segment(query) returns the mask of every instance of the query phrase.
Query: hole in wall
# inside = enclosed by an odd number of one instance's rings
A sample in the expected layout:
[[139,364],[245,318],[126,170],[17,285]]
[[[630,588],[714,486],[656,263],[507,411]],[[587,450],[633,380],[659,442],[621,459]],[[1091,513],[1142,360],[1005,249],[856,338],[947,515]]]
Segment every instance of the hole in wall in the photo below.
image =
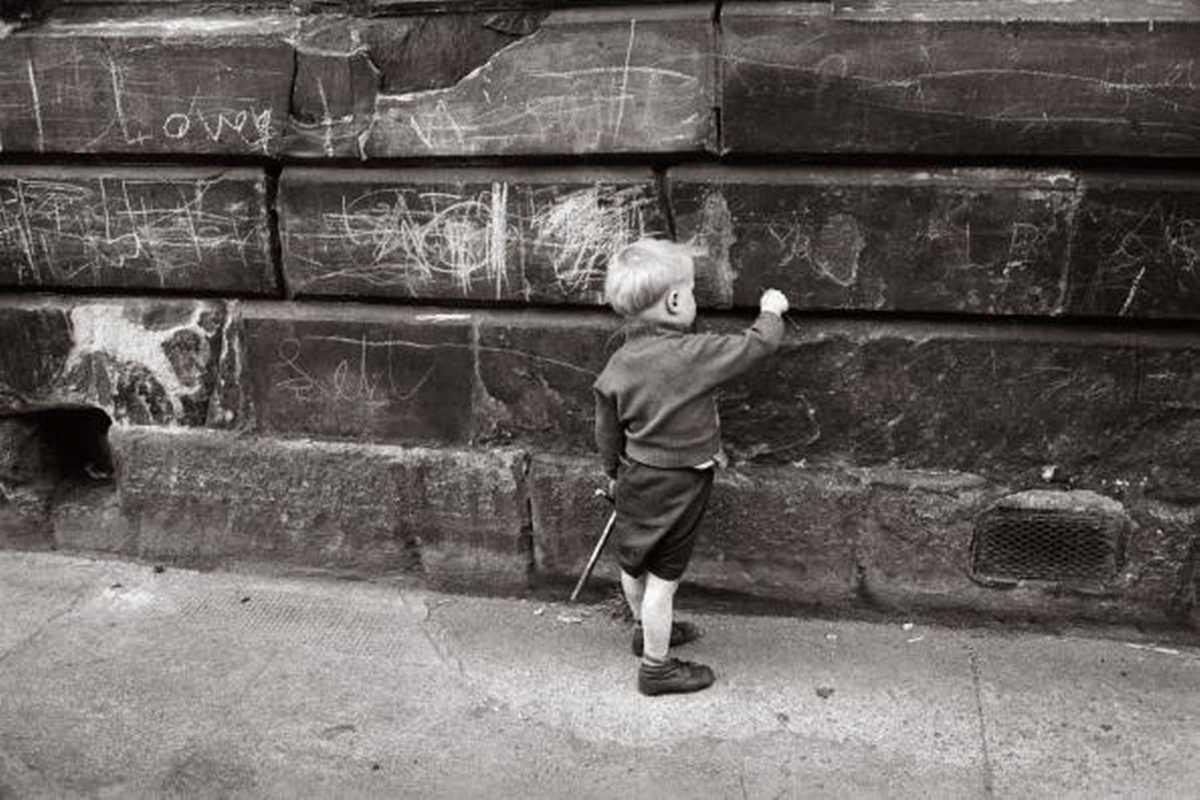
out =
[[114,473],[114,463],[108,439],[111,419],[103,410],[87,407],[57,407],[0,416],[0,481],[12,486],[56,485],[65,481],[74,482],[112,481]]
[[113,480],[115,467],[108,439],[111,419],[103,410],[89,407],[64,407],[40,410],[26,415],[37,430],[46,464],[54,473],[58,482],[87,483]]
[[45,549],[54,547],[52,516],[55,502],[66,494],[82,489],[111,487],[114,483],[114,462],[108,439],[111,420],[102,410],[88,407],[56,407],[17,414],[0,415],[0,546],[22,549]]

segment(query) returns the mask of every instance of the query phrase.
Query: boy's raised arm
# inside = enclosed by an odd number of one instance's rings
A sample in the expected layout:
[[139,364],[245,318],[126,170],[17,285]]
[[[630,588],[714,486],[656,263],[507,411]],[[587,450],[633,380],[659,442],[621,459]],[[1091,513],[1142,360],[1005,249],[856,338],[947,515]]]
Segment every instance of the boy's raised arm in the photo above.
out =
[[782,316],[788,309],[788,302],[783,294],[774,289],[765,291],[760,302],[760,314],[752,326],[741,334],[705,334],[689,337],[689,346],[695,349],[692,355],[695,361],[697,379],[707,385],[716,386],[748,370],[777,349],[782,340],[784,329]]

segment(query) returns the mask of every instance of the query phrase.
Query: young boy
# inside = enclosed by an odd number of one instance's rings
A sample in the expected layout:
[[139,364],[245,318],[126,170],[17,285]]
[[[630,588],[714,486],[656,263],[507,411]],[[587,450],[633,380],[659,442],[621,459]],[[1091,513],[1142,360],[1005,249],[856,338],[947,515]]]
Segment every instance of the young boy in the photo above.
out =
[[596,403],[595,435],[605,473],[613,483],[616,513],[614,532],[623,590],[636,622],[632,650],[642,658],[638,676],[638,690],[647,695],[699,691],[714,683],[714,674],[707,665],[667,658],[668,647],[698,638],[698,629],[686,623],[673,623],[673,598],[694,547],[696,534],[708,501],[716,463],[723,458],[714,393],[717,386],[746,371],[777,349],[783,334],[782,315],[789,309],[786,297],[775,289],[764,292],[760,302],[761,312],[754,325],[740,335],[690,334],[695,317],[694,270],[690,247],[662,240],[644,239],[624,247],[610,261],[605,283],[605,300],[630,323],[625,343],[611,358],[594,384]]

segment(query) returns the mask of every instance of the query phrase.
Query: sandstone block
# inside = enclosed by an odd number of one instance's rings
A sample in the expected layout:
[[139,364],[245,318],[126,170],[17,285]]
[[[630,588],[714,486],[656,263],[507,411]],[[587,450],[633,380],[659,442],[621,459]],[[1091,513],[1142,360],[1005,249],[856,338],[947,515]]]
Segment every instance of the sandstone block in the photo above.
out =
[[88,406],[104,410],[114,421],[141,424],[198,426],[205,424],[218,370],[226,308],[221,302],[170,300],[117,300],[9,299],[0,304],[0,413],[61,406]]
[[816,310],[886,310],[990,315],[1193,318],[1200,307],[1197,268],[1200,257],[1200,195],[1193,181],[1164,173],[1062,172],[1002,169],[918,169],[680,167],[669,172],[672,211],[679,237],[704,246],[708,255],[697,260],[699,299],[714,307],[755,307],[762,289],[772,285],[786,291],[795,307]]
[[1016,170],[977,169],[919,170],[842,168],[769,169],[686,167],[669,172],[672,210],[680,239],[696,241],[707,249],[707,256],[697,260],[697,282],[701,300],[714,307],[756,307],[762,290],[771,286],[785,291],[795,308],[920,311],[992,314],[1061,314],[1067,310],[1063,294],[1076,206],[1075,179],[1069,174]]
[[[1191,367],[1200,344],[1189,332],[1120,333],[1097,328],[1024,325],[808,320],[790,318],[788,339],[775,357],[721,389],[719,405],[725,447],[738,462],[763,464],[842,463],[971,472],[1004,482],[1035,480],[1047,469],[1088,489],[1112,479],[1138,482],[1154,495],[1186,500],[1200,452],[1200,386]],[[498,440],[527,443],[531,448],[558,453],[592,452],[593,381],[620,340],[615,316],[574,314],[562,321],[498,315],[480,323],[480,379],[487,399],[476,406],[481,421],[487,413]],[[749,322],[719,318],[702,325],[709,330],[736,332]]]
[[297,295],[358,296],[602,304],[603,275],[609,255],[640,236],[666,233],[666,222],[658,203],[654,179],[649,170],[540,169],[355,170],[287,169],[281,181],[281,220],[284,268],[290,291]]
[[[479,37],[463,29],[428,34],[411,53],[420,63],[442,63],[447,52],[487,52],[488,57],[465,72],[458,66],[433,86],[391,87],[401,62],[391,69],[385,64],[379,93],[369,101],[351,101],[345,113],[353,130],[361,129],[357,153],[364,157],[462,156],[573,153],[695,152],[712,148],[714,134],[712,69],[713,37],[711,4],[556,11],[499,27],[511,38],[503,47],[465,48],[460,42],[463,36]],[[371,55],[404,50],[391,44],[396,36],[376,24],[373,33],[383,44],[368,48]],[[447,20],[433,23],[444,26],[481,25],[492,31],[498,23],[492,16],[475,22]],[[334,138],[344,135],[346,121],[335,120],[326,127]],[[323,139],[319,125],[309,138]],[[397,34],[412,42],[409,32]]]
[[274,155],[287,117],[294,55],[285,38],[296,25],[286,17],[185,17],[81,22],[52,22],[9,36],[0,52],[0,146],[4,152],[129,153],[202,153]]
[[474,367],[471,315],[349,306],[305,306],[278,303],[248,303],[243,306],[241,322],[244,354],[241,389],[254,409],[254,426],[262,433],[328,436],[380,442],[408,442],[465,443],[470,436]]
[[[831,460],[864,465],[894,463],[911,468],[975,472],[996,480],[1033,480],[1048,468],[1086,487],[1107,479],[1146,480],[1151,492],[1194,480],[1194,464],[1200,442],[1193,372],[1183,366],[1200,344],[1187,334],[1115,334],[1103,330],[971,325],[958,326],[845,322],[803,326],[772,362],[727,388],[719,404],[723,427],[732,452],[741,458],[768,461]],[[1160,465],[1156,476],[1150,476],[1150,464]]]
[[478,393],[475,408],[475,433],[477,442],[520,442],[539,449],[554,451],[592,449],[594,414],[593,383],[617,344],[613,337],[620,320],[614,315],[571,313],[520,315],[493,314],[479,317],[478,352]]
[[505,451],[476,452],[415,449],[250,437],[207,431],[188,432],[114,427],[111,439],[119,467],[117,483],[105,498],[86,492],[67,498],[55,508],[55,535],[60,547],[211,566],[239,562],[269,562],[276,566],[318,568],[364,575],[413,575],[427,578],[436,586],[484,591],[518,591],[527,585],[528,543],[524,526],[523,455]]
[[221,171],[175,168],[92,168],[0,167],[0,286],[120,288],[216,291],[237,294],[263,294],[277,291],[271,257],[265,174],[261,170],[237,169]]
[[722,91],[723,149],[737,153],[857,153],[1195,156],[1200,150],[1200,133],[1195,116],[1200,90],[1190,76],[1192,55],[1200,48],[1200,17],[1194,7],[1093,0],[1071,3],[882,2],[875,0],[851,0],[837,3],[726,3],[722,9]]

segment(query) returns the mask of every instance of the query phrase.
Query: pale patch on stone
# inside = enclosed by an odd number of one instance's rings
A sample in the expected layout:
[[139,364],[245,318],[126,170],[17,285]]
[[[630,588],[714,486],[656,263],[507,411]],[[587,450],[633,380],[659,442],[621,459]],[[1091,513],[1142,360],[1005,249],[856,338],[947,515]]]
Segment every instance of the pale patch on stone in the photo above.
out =
[[[181,330],[190,330],[207,337],[201,325],[201,316],[208,310],[206,306],[197,304],[182,324],[151,330],[131,317],[125,306],[85,304],[72,308],[70,313],[73,335],[73,343],[62,374],[69,375],[88,355],[99,354],[106,355],[118,363],[134,363],[147,370],[161,386],[177,418],[183,415],[182,396],[193,393],[196,387],[189,387],[181,380],[170,360],[165,345]],[[110,403],[112,398],[97,398],[100,402]]]
[[697,293],[713,306],[727,308],[733,305],[734,284],[737,274],[731,262],[730,251],[737,238],[734,232],[734,224],[727,201],[719,191],[714,191],[705,197],[701,213],[699,232],[690,242],[702,254],[695,257],[697,288]]

